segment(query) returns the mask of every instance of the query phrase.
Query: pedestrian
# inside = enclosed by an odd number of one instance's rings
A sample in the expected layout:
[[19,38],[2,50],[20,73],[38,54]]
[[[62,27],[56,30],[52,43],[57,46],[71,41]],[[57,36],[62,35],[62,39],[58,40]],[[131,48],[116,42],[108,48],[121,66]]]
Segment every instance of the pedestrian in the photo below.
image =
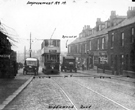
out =
[[82,71],[84,71],[84,64],[82,64]]

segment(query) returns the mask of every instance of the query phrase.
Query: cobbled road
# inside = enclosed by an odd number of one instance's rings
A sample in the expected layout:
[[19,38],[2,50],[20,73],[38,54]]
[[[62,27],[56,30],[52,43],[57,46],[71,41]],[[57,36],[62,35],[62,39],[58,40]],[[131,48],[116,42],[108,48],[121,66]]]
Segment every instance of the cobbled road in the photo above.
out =
[[[20,93],[11,103],[4,108],[4,110],[53,110],[51,109],[60,110],[74,110],[73,103],[77,108],[79,110],[135,110],[135,98],[134,93],[135,88],[134,85],[129,86],[129,84],[125,87],[123,83],[118,82],[116,83],[112,81],[109,79],[95,79],[91,77],[73,77],[74,74],[70,73],[62,73],[59,75],[54,75],[57,76],[64,76],[62,77],[42,77],[36,76],[32,81],[27,87],[27,88]],[[67,95],[67,96],[63,93],[60,87],[62,88]],[[59,108],[60,106],[66,108]],[[70,100],[66,97],[69,96]],[[69,101],[72,100],[73,104]]]

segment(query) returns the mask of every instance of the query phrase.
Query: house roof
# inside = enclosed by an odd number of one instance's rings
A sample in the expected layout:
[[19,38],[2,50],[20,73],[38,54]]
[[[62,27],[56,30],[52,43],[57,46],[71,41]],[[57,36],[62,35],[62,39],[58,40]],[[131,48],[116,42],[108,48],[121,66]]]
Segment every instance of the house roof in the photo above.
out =
[[129,19],[126,19],[116,26],[115,26],[111,28],[110,27],[110,31],[116,29],[129,25],[135,23],[135,16]]
[[96,37],[97,36],[107,34],[108,32],[109,31],[123,27],[131,24],[135,23],[135,17],[131,17],[133,18],[123,20],[121,23],[115,26],[105,29],[104,29],[101,31],[96,32],[96,33],[91,35],[87,37],[81,38],[82,39],[78,38],[74,40],[74,41],[69,44],[69,45],[72,44],[78,43],[81,42],[87,41],[88,38]]
[[69,45],[71,44],[80,43],[78,42],[83,42],[87,41],[88,38],[97,37],[95,36],[103,35],[109,32],[107,31],[110,29],[104,29],[104,30],[96,32],[96,33],[91,35],[87,37],[81,38],[82,39],[78,38],[74,40],[74,41],[69,44]]

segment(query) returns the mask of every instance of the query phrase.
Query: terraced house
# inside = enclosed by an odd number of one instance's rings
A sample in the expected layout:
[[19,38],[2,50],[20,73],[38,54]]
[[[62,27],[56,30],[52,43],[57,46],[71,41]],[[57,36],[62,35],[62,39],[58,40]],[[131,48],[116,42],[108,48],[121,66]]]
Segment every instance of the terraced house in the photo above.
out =
[[98,68],[98,71],[108,72],[114,74],[121,74],[128,75],[133,77],[134,76],[135,60],[134,55],[135,57],[135,40],[134,42],[135,34],[135,7],[129,7],[128,11],[127,12],[127,16],[118,16],[115,11],[111,11],[111,13],[110,17],[107,21],[103,22],[102,22],[100,18],[97,18],[96,25],[94,28],[90,28],[90,26],[84,26],[82,32],[80,33],[78,38],[68,45],[68,54],[76,57],[78,61],[78,65],[82,65],[82,62],[85,66],[87,70],[88,69],[96,67]]

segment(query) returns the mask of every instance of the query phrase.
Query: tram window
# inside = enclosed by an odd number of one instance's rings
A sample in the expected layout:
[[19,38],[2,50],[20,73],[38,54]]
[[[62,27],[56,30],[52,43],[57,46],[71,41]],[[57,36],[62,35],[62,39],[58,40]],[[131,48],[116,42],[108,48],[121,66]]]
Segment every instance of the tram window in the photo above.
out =
[[26,61],[27,65],[32,65],[36,66],[37,64],[37,62],[33,61],[27,61],[27,63]]
[[60,47],[60,42],[61,41],[57,40],[57,45],[55,46]]
[[53,45],[56,46],[56,40],[53,40]]
[[48,40],[45,40],[45,46],[48,46],[49,44]]

